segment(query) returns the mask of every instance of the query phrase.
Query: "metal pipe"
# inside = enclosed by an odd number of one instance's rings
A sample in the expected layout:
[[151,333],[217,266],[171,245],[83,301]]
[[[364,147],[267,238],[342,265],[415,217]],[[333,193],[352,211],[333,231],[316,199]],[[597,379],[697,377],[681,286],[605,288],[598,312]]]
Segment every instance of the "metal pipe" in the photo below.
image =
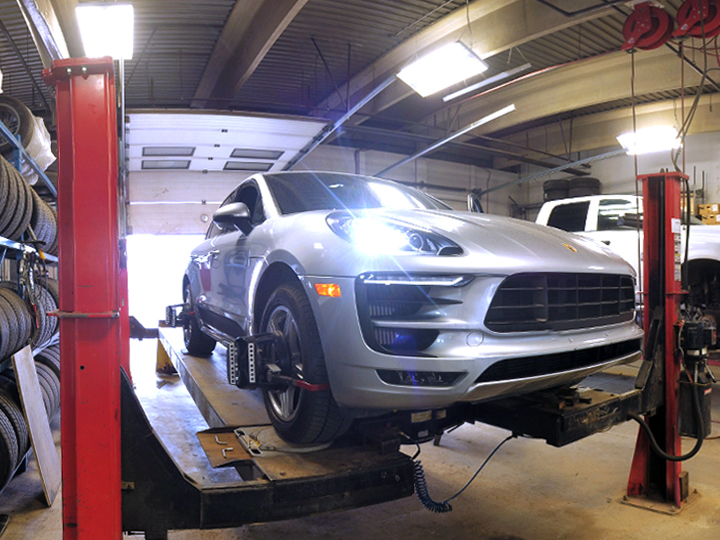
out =
[[378,172],[375,176],[380,176],[398,167],[414,160],[433,151],[451,141],[469,132],[476,128],[515,110],[515,105],[512,104],[487,116],[432,144],[419,152],[401,160]]
[[300,162],[308,154],[325,140],[342,125],[353,115],[382,91],[389,86],[396,80],[396,76],[392,75],[362,99],[339,119],[331,124],[326,125],[320,133],[319,133],[288,162],[283,169],[285,171],[289,170]]
[[[348,105],[345,101],[339,88],[330,70],[329,65],[324,56],[321,50],[314,37],[310,37],[311,40],[322,61],[326,71],[343,105],[346,110],[348,109]],[[348,86],[349,84],[349,78],[348,80]]]
[[568,18],[583,14],[585,14],[600,10],[607,7],[610,7],[616,4],[627,3],[627,0],[614,0],[607,2],[605,2],[570,12],[562,9],[558,7],[546,0],[535,0],[539,3],[563,15]]
[[31,82],[38,92],[44,104],[47,111],[52,112],[51,106],[46,99],[41,88],[34,78],[33,73],[13,39],[10,33],[4,24],[0,20],[0,30],[6,38],[11,48],[17,57],[24,70],[25,70]]
[[513,76],[531,68],[531,63],[526,63],[516,68],[502,72],[477,83],[443,97],[443,102],[447,102],[466,94],[499,81]]
[[[367,134],[380,139],[369,146],[361,147],[363,151],[371,150],[379,147],[380,143],[390,139],[397,139],[427,143],[432,143],[435,139],[431,136],[405,132],[395,132],[382,129],[362,126],[348,126],[343,128],[342,132],[346,134]],[[493,147],[485,146],[471,142],[465,142],[451,141],[452,146],[461,150],[467,150],[474,153],[479,152],[487,153],[491,155],[516,160],[521,162],[546,168],[553,168],[558,164],[538,159],[534,159],[518,153]],[[579,176],[589,175],[588,171],[577,169],[568,169],[569,173]],[[553,155],[547,154],[551,157],[565,161],[569,160]],[[495,142],[503,142],[496,139],[488,138]],[[477,136],[479,140],[487,137]],[[527,150],[525,147],[519,147]]]
[[136,70],[140,64],[142,59],[146,52],[157,30],[157,26],[154,26],[152,31],[145,44],[140,54],[137,58],[134,65],[129,77],[128,76],[127,84],[129,84],[133,77]]
[[516,179],[485,190],[480,190],[479,196],[508,187],[531,180],[551,175],[557,172],[561,172],[569,168],[583,165],[609,158],[621,155],[626,154],[626,150],[624,149],[617,150],[583,159],[575,162],[566,164],[555,168],[522,177]]

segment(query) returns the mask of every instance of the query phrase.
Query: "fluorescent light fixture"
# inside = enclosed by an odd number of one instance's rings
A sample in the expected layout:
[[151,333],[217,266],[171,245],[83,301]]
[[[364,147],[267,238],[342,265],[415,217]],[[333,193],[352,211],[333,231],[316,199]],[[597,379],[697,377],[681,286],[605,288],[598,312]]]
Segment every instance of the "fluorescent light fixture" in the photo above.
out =
[[190,165],[190,160],[142,160],[142,164],[141,168],[144,170],[152,170],[175,169],[189,169]]
[[620,143],[629,155],[637,155],[670,150],[679,148],[681,145],[681,141],[678,137],[678,132],[674,127],[668,126],[661,126],[657,127],[644,128],[635,132],[631,132],[625,133],[617,137],[618,142]]
[[466,46],[460,42],[454,42],[439,48],[420,58],[400,71],[397,76],[423,97],[430,95],[459,82],[465,80],[481,73],[488,69],[488,65]]
[[247,159],[259,159],[278,160],[284,153],[284,151],[276,150],[249,149],[245,148],[235,148],[229,157]]
[[91,2],[76,5],[76,15],[78,22],[86,57],[97,57],[110,56],[115,59],[121,59],[128,60],[132,58],[133,50],[133,6],[129,3]]
[[231,161],[227,161],[223,170],[240,171],[265,172],[270,170],[274,163],[258,162],[251,162]]
[[142,155],[146,157],[161,156],[171,156],[175,157],[179,156],[188,157],[193,156],[196,147],[143,147]]
[[526,70],[532,66],[529,62],[518,67],[498,74],[472,85],[453,93],[443,97],[443,102],[447,102],[456,98],[494,83],[504,79],[509,78]]

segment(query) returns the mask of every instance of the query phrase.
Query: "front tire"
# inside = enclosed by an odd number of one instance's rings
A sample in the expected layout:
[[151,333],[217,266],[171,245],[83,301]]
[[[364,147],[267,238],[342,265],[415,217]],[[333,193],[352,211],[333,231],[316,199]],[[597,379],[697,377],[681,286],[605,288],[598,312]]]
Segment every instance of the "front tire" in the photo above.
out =
[[186,284],[183,293],[183,300],[189,306],[191,314],[188,314],[183,324],[183,331],[184,343],[188,353],[193,356],[203,357],[207,357],[211,355],[216,345],[215,340],[205,334],[201,331],[197,322],[197,316],[192,313],[195,308],[192,301],[192,295],[190,289],[190,285]]
[[[260,332],[281,332],[284,338],[287,357],[278,361],[283,374],[316,385],[328,384],[328,378],[320,338],[309,301],[299,284],[286,283],[279,286],[270,297],[264,309]],[[270,419],[278,435],[288,442],[302,444],[330,442],[343,434],[350,426],[353,418],[340,408],[329,390],[311,391],[291,385],[286,385],[276,388],[263,390],[265,405]]]

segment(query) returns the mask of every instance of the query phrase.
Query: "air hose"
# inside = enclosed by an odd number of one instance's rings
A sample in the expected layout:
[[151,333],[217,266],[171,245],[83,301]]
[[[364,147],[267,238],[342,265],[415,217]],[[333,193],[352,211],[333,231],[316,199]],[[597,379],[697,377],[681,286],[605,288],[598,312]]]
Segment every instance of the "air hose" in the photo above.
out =
[[638,422],[640,426],[646,434],[652,450],[659,456],[668,461],[675,462],[685,461],[695,456],[701,448],[704,440],[704,434],[705,428],[700,405],[698,393],[697,384],[693,382],[692,389],[694,409],[699,435],[696,443],[692,450],[684,455],[674,456],[663,451],[657,442],[650,427],[644,419],[639,415],[632,412],[628,413],[628,417]]
[[420,503],[429,510],[436,513],[446,513],[452,511],[452,506],[448,503],[459,496],[475,479],[489,461],[495,454],[506,442],[515,437],[515,435],[510,435],[501,442],[495,448],[483,462],[475,473],[465,485],[465,486],[454,495],[441,502],[436,502],[430,497],[427,486],[424,470],[420,461],[416,459],[420,452],[418,444],[418,451],[413,458],[413,469],[415,492]]

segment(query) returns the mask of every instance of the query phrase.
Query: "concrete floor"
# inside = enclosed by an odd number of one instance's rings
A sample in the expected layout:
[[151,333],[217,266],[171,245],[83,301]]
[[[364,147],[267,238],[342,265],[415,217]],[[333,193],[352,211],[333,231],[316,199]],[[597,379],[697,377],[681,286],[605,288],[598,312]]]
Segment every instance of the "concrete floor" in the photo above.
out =
[[[707,440],[700,454],[684,465],[690,476],[690,487],[701,495],[677,515],[669,516],[621,504],[637,432],[635,424],[627,423],[558,450],[534,439],[512,439],[499,451],[469,489],[453,502],[452,513],[437,515],[425,510],[414,497],[371,507],[280,522],[213,531],[170,531],[169,539],[218,540],[274,540],[278,538],[315,539],[440,538],[484,540],[521,540],[560,539],[605,540],[613,538],[667,540],[683,537],[712,540],[720,537],[720,439]],[[225,473],[211,470],[194,434],[207,427],[177,376],[161,377],[154,373],[155,343],[133,342],[133,374],[137,392],[163,442],[182,457],[181,466],[195,479],[221,479]],[[463,486],[482,461],[508,433],[485,425],[465,426],[444,437],[441,446],[423,445],[421,457],[426,472],[430,494],[441,501]],[[27,472],[14,479],[0,498],[0,511],[12,517],[3,539],[61,539],[61,500],[57,500],[51,509],[45,507],[34,459]],[[720,419],[720,396],[714,395],[713,416]],[[59,452],[58,417],[52,421]],[[720,424],[715,421],[713,438],[720,434]],[[686,450],[692,446],[693,440],[683,442]]]

